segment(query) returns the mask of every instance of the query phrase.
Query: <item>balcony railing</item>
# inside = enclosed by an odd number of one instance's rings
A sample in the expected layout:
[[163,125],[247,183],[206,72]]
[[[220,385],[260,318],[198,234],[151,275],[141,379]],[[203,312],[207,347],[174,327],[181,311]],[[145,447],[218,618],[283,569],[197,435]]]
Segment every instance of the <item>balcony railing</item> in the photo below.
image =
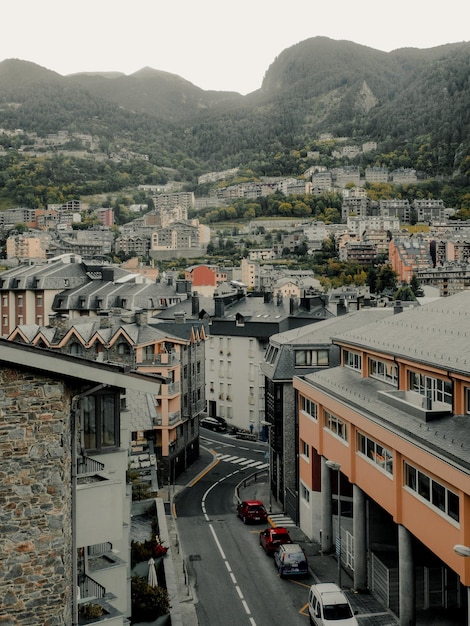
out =
[[142,356],[137,362],[138,365],[153,366],[173,366],[179,364],[180,360],[178,353],[173,352],[171,353],[160,353],[148,356]]
[[176,423],[181,420],[181,415],[180,411],[176,411],[168,414],[168,421],[169,425],[172,425]]
[[106,592],[105,588],[93,579],[85,574],[80,574],[79,579],[80,599],[103,598]]
[[77,460],[77,474],[85,474],[99,472],[105,468],[105,464],[89,457],[83,456],[79,456]]

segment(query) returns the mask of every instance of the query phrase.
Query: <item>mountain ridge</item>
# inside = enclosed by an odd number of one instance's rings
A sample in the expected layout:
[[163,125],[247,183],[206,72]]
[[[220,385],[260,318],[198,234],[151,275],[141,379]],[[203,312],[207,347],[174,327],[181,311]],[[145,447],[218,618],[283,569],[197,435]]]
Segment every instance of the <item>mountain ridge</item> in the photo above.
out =
[[326,37],[312,37],[283,50],[267,68],[260,88],[246,95],[224,91],[206,91],[180,76],[146,66],[131,74],[99,72],[85,72],[64,76],[28,61],[11,59],[0,62],[0,127],[34,130],[38,125],[41,133],[70,129],[102,133],[107,137],[145,151],[145,143],[153,144],[157,152],[165,142],[167,149],[182,151],[186,156],[211,166],[229,167],[250,159],[259,152],[286,150],[306,145],[321,133],[389,143],[390,147],[404,144],[412,139],[426,138],[446,156],[444,166],[449,167],[456,152],[470,143],[470,42],[446,44],[427,49],[403,48],[385,52],[346,40],[337,41]]

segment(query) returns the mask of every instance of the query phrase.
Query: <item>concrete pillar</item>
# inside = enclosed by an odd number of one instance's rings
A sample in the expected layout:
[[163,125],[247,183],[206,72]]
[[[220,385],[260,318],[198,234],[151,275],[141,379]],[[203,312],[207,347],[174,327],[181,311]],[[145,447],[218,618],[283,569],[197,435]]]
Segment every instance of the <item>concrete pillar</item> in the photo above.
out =
[[399,524],[398,530],[399,566],[399,602],[400,626],[415,626],[416,620],[415,603],[416,605],[415,590],[414,561],[413,557],[412,540],[412,534],[403,526]]
[[367,591],[367,546],[366,523],[366,500],[364,492],[355,484],[353,486],[353,525],[354,547],[354,589],[359,592]]
[[322,526],[321,531],[321,552],[326,553],[331,552],[333,545],[333,532],[332,507],[331,471],[326,465],[326,460],[323,456],[321,459],[321,522]]

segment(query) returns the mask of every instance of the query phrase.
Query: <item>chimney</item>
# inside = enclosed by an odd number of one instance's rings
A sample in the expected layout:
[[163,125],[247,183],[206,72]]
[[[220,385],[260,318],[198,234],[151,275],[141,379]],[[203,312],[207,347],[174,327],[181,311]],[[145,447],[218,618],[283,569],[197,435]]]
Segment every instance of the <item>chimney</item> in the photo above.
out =
[[280,291],[277,293],[277,297],[276,302],[277,306],[281,306],[283,301],[283,297],[281,292]]
[[403,306],[401,301],[400,300],[396,300],[394,304],[394,314],[400,313],[403,312]]
[[337,315],[338,317],[344,315],[348,313],[348,308],[345,300],[344,297],[341,297],[338,302],[337,305]]
[[135,321],[136,325],[140,326],[144,326],[147,324],[148,320],[148,312],[146,309],[142,309],[135,312]]
[[273,300],[273,293],[269,291],[268,292],[264,292],[264,303],[271,303]]
[[179,311],[181,312],[175,312],[174,316],[176,324],[183,324],[185,323],[186,313],[183,311]]
[[214,298],[215,308],[215,312],[214,310],[215,317],[224,317],[224,299],[219,297],[215,297],[217,298]]
[[194,291],[192,295],[192,315],[194,316],[198,316],[199,312],[199,299],[198,292]]

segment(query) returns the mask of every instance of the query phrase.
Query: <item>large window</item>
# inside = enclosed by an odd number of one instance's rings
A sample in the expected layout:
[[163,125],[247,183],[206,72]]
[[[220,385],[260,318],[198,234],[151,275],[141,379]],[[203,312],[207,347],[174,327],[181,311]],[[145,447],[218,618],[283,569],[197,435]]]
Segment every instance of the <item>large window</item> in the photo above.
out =
[[295,365],[298,367],[324,366],[328,366],[329,362],[329,354],[328,350],[322,350],[307,349],[303,350],[295,350]]
[[82,398],[81,403],[83,423],[84,443],[85,449],[90,450],[98,450],[106,448],[118,447],[120,445],[119,434],[119,415],[118,398],[116,394],[108,393],[86,396]]
[[407,462],[404,462],[404,483],[406,487],[426,501],[433,507],[437,509],[455,521],[459,522],[459,496],[436,480],[416,468]]
[[362,366],[362,358],[360,354],[349,350],[343,350],[343,358],[344,366],[357,370],[361,370]]
[[374,359],[369,359],[369,377],[376,378],[397,386],[398,382],[398,369],[396,364],[389,363],[382,361]]
[[273,364],[277,357],[279,350],[278,348],[273,346],[274,345],[269,345],[265,354],[264,360],[266,363]]
[[347,433],[347,424],[340,419],[329,412],[325,410],[324,413],[324,427],[334,433],[338,437],[346,442],[348,440]]
[[442,402],[452,406],[452,384],[450,381],[432,377],[426,375],[421,373],[410,371],[409,374],[409,389],[414,391],[434,401]]
[[381,468],[390,475],[393,475],[393,456],[392,452],[384,447],[379,443],[359,432],[357,434],[357,452],[365,456],[367,459]]
[[301,410],[308,414],[311,417],[316,420],[318,419],[318,405],[314,402],[304,396],[300,396]]

